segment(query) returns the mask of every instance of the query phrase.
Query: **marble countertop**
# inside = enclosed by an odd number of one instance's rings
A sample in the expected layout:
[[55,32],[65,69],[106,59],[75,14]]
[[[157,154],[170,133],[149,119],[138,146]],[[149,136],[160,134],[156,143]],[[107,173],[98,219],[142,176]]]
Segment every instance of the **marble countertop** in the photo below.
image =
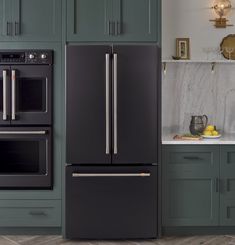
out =
[[170,134],[166,135],[163,135],[162,138],[162,144],[165,145],[182,144],[184,145],[189,144],[216,144],[220,145],[224,144],[229,145],[235,145],[235,134],[226,135],[226,134],[221,136],[221,138],[215,139],[211,139],[193,140],[174,140],[173,137],[176,134]]

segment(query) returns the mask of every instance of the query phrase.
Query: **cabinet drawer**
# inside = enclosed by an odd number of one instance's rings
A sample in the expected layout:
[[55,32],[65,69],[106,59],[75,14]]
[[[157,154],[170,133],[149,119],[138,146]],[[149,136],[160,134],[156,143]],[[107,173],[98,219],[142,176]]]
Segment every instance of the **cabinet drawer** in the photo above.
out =
[[164,147],[163,157],[164,159],[164,164],[168,165],[165,166],[170,173],[179,173],[183,178],[182,173],[191,173],[195,174],[196,170],[197,174],[201,173],[202,175],[206,172],[212,169],[219,159],[219,154],[220,150],[219,146],[211,146],[213,145],[207,146],[202,145],[194,146],[185,145],[181,146],[168,146]]
[[157,230],[157,166],[122,167],[118,166],[96,167],[87,167],[67,166],[66,171],[66,218],[65,222],[66,226],[66,238],[73,239],[126,239],[155,238]]
[[15,227],[19,226],[24,227],[56,227],[61,226],[61,200],[0,200],[0,226],[9,227]]

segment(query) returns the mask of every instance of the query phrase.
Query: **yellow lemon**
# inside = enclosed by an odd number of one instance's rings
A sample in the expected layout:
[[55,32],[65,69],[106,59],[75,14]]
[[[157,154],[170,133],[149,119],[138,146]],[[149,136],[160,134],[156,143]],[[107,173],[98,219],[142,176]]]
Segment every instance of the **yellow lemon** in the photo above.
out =
[[215,130],[213,131],[212,132],[213,137],[214,136],[218,136],[219,134],[219,132]]
[[203,133],[203,135],[208,136],[212,136],[212,132],[208,130],[205,130]]
[[215,130],[215,126],[213,125],[208,125],[205,130],[206,131],[214,131]]

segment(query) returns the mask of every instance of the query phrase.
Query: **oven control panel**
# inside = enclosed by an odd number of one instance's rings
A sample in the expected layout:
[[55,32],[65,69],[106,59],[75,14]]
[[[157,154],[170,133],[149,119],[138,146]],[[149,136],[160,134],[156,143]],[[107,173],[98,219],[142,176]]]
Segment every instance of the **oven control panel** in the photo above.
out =
[[47,65],[53,64],[53,51],[51,50],[0,50],[0,64],[49,64]]

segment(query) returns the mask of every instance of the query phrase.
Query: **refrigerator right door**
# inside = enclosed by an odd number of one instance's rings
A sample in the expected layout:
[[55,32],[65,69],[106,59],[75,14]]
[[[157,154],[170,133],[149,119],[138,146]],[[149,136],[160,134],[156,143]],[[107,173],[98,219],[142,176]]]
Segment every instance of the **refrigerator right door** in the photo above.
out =
[[115,164],[144,164],[157,163],[158,135],[158,109],[158,89],[160,81],[159,78],[159,71],[160,49],[156,46],[147,45],[149,46],[140,45],[136,46],[121,45],[113,47],[113,151],[112,162]]

